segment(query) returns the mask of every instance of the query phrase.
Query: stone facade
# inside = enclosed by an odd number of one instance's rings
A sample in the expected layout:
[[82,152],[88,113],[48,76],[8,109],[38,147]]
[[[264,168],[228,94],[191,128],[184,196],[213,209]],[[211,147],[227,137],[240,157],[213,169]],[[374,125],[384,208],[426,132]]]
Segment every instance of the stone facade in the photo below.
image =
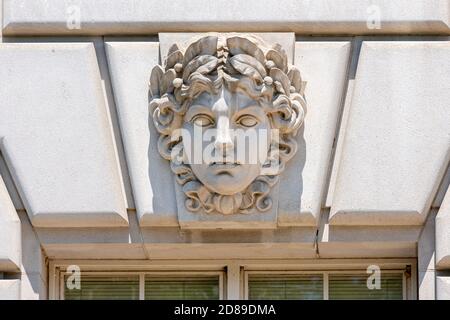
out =
[[[351,269],[376,264],[391,268],[405,266],[411,278],[405,290],[409,299],[450,299],[450,0],[342,1],[278,1],[176,1],[0,0],[0,144],[0,299],[58,299],[58,273],[67,265],[106,270],[210,270],[214,267],[227,270],[225,298],[243,299],[244,270]],[[305,111],[293,137],[296,148],[271,191],[272,206],[266,211],[250,206],[253,212],[240,215],[233,198],[213,214],[191,212],[185,208],[185,192],[176,181],[169,162],[161,156],[158,141],[162,131],[155,127],[149,105],[162,94],[152,92],[151,70],[160,65],[167,68],[166,57],[175,51],[173,43],[185,44],[208,35],[239,40],[238,48],[253,46],[244,42],[254,36],[272,48],[283,48],[285,69],[282,76],[270,71],[273,60],[264,48],[262,77],[233,64],[240,73],[262,78],[259,84],[270,86],[278,80],[279,90],[304,100]],[[169,86],[181,75],[174,62],[168,69],[174,70]],[[288,72],[298,69],[301,81]],[[288,87],[283,89],[284,80],[289,79]]]

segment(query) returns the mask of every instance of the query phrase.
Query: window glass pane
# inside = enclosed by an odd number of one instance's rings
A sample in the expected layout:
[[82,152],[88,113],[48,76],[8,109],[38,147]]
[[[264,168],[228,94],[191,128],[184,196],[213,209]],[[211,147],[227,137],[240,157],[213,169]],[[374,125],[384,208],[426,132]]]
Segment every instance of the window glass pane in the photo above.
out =
[[285,299],[296,300],[319,300],[323,299],[323,275],[309,275],[293,276],[267,275],[263,276],[257,275],[250,275],[248,283],[248,298],[252,300],[264,299],[275,300],[281,300]]
[[[400,273],[390,274],[381,272],[380,289],[368,289],[367,280],[370,275],[360,274],[362,275],[341,275],[337,274],[329,276],[329,299],[368,299],[372,300],[379,299],[387,300],[394,299],[403,299],[403,275]],[[374,282],[370,282],[371,285]]]
[[160,278],[147,276],[145,282],[145,299],[152,300],[157,299],[164,300],[168,299],[181,300],[187,299],[194,300],[219,300],[219,277],[217,276],[212,277],[170,278]]
[[74,289],[69,289],[65,285],[65,300],[107,300],[111,299],[120,300],[139,300],[139,277],[137,276],[114,277],[108,276],[107,277],[101,276],[81,276],[81,286],[80,290]]

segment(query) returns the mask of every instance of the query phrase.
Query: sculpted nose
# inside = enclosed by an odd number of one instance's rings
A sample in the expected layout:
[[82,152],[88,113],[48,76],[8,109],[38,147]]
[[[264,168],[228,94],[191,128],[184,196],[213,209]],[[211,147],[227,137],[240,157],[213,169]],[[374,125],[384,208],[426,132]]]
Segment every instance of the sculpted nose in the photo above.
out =
[[223,155],[230,151],[234,148],[234,144],[232,140],[231,133],[229,127],[229,119],[226,115],[222,115],[218,117],[217,128],[217,135],[216,139],[214,143],[215,148]]

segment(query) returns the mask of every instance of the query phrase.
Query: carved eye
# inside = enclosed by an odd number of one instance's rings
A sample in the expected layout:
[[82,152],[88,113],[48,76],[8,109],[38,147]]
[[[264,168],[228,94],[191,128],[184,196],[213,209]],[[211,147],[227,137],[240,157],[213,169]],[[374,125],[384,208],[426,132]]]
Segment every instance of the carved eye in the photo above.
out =
[[243,115],[245,116],[241,116],[236,122],[240,125],[246,127],[253,127],[257,125],[258,124],[258,120],[253,116],[249,115]]
[[209,116],[205,114],[201,114],[194,116],[191,121],[195,125],[202,127],[206,127],[214,124],[214,120]]

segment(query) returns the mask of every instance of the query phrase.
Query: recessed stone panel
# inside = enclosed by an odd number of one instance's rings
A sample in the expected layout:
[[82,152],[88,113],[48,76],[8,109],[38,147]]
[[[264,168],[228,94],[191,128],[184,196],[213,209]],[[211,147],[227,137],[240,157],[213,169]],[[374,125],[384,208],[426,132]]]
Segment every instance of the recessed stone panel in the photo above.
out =
[[418,41],[414,42],[397,41],[395,42],[364,42],[361,49],[354,88],[344,140],[330,216],[330,224],[352,225],[415,225],[423,223],[447,167],[450,155],[450,104],[450,42],[439,41],[431,42]]
[[133,192],[137,212],[142,226],[170,226],[178,225],[174,185],[169,163],[159,156],[157,144],[158,135],[150,118],[148,105],[149,101],[148,90],[150,71],[159,62],[159,43],[144,39],[140,41],[115,41],[111,38],[106,41],[106,50],[118,115]]
[[21,281],[16,279],[17,280],[4,280],[0,279],[0,300],[18,300],[21,298],[20,293],[20,289]]
[[307,111],[303,130],[298,135],[298,152],[287,166],[281,180],[278,219],[278,223],[283,226],[302,225],[317,225],[325,190],[327,186],[327,180],[332,148],[342,101],[342,97],[345,91],[349,58],[351,44],[347,41],[305,41],[295,43],[295,64],[301,72],[302,80],[306,82],[305,94],[307,102]]
[[436,227],[436,236],[435,240],[436,244],[436,267],[439,269],[450,268],[450,188],[448,188],[445,196],[441,206],[437,214],[435,223]]
[[92,43],[31,43],[9,44],[0,44],[0,83],[0,99],[2,106],[0,110],[0,145],[5,161],[33,224],[40,227],[73,226],[127,226],[127,220],[123,190],[120,180],[118,165],[114,150],[111,130],[101,86],[101,81],[95,51]]
[[21,261],[21,229],[20,222],[10,196],[9,196],[5,185],[1,176],[0,177],[0,251],[0,271],[15,271],[19,270]]
[[446,276],[437,276],[436,279],[436,300],[450,300],[450,277]]

